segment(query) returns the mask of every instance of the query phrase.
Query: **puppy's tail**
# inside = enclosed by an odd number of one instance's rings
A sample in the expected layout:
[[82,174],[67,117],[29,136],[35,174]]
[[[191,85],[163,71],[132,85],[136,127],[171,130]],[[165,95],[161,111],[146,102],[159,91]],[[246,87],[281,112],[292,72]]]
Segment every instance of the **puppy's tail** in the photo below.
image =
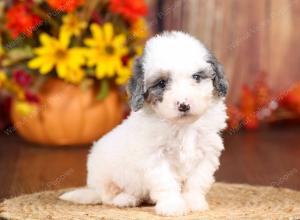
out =
[[101,198],[98,192],[95,190],[91,188],[87,188],[87,187],[85,188],[81,188],[71,191],[65,193],[59,196],[60,199],[76,203],[85,204],[97,204],[101,203]]

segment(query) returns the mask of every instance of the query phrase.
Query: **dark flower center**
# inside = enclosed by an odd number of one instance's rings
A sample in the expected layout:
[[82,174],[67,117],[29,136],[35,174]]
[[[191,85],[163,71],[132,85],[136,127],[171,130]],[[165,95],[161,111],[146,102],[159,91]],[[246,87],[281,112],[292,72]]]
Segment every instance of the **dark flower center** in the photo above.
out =
[[110,45],[109,45],[105,47],[105,52],[110,55],[114,53],[114,47],[113,47]]
[[64,50],[60,49],[58,50],[57,50],[56,54],[57,58],[63,59],[64,58],[67,56],[67,52]]
[[77,20],[75,19],[71,19],[69,22],[69,26],[73,28],[77,26]]

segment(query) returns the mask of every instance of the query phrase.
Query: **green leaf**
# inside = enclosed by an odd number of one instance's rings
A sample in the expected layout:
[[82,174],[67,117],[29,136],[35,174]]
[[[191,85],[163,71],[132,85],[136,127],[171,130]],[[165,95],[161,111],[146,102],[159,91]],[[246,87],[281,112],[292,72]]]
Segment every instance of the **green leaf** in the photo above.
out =
[[17,62],[21,60],[27,59],[32,57],[33,55],[32,49],[28,46],[26,46],[22,48],[16,48],[9,51],[8,54],[9,59],[14,62]]
[[109,84],[107,80],[101,80],[100,82],[100,86],[99,91],[96,98],[98,99],[96,100],[102,100],[107,97],[107,96],[109,92]]

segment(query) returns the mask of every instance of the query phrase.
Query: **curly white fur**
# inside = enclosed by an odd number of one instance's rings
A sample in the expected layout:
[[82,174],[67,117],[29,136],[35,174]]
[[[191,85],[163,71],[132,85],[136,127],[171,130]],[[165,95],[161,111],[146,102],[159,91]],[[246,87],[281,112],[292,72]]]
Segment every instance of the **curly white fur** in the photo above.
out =
[[[99,203],[114,205],[120,207],[129,207],[136,206],[145,201],[156,204],[155,209],[157,214],[168,216],[177,216],[186,214],[191,211],[200,211],[208,209],[208,205],[205,196],[214,181],[214,174],[219,165],[219,156],[224,147],[219,132],[226,127],[226,110],[223,97],[217,97],[211,77],[204,79],[199,83],[193,81],[192,74],[200,70],[204,70],[213,75],[213,68],[205,60],[210,53],[200,42],[186,34],[178,32],[172,32],[168,34],[160,35],[150,39],[146,45],[142,64],[144,75],[145,92],[150,85],[148,79],[158,77],[163,72],[168,72],[170,79],[168,89],[164,90],[163,99],[153,104],[145,102],[143,107],[138,112],[132,112],[128,118],[121,124],[94,144],[88,158],[88,170],[87,187],[63,194],[60,198],[69,201],[86,204]],[[177,103],[189,103],[191,117],[187,117],[178,111]]]

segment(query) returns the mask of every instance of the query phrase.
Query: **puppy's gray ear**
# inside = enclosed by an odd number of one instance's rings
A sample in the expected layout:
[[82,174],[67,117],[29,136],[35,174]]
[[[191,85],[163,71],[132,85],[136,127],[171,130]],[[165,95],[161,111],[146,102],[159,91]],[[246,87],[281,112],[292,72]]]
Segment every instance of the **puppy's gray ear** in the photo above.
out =
[[223,67],[212,54],[210,58],[207,62],[211,64],[213,71],[214,71],[213,84],[218,96],[221,97],[225,97],[227,93],[228,89],[228,81],[226,80],[224,71]]
[[129,81],[128,85],[127,90],[129,97],[130,106],[133,111],[137,111],[143,107],[144,101],[144,74],[142,66],[142,59],[143,58],[139,57],[134,60],[133,69],[133,74]]

